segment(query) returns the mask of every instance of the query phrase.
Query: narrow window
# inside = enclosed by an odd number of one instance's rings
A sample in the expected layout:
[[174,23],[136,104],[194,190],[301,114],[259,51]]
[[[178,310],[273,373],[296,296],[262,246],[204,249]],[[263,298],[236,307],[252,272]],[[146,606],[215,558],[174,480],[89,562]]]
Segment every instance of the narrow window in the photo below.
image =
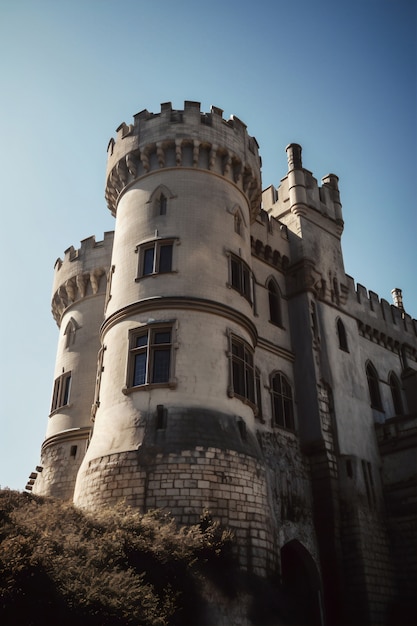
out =
[[257,409],[258,409],[256,417],[261,421],[263,421],[262,397],[261,388],[261,376],[260,371],[257,367],[255,370],[255,383],[256,397],[256,401]]
[[390,387],[393,401],[394,409],[394,413],[396,416],[403,415],[404,413],[400,383],[394,373],[391,373],[389,380]]
[[379,380],[377,372],[372,363],[368,363],[366,367],[366,373],[369,391],[371,403],[372,408],[381,411],[383,410],[382,405],[379,386]]
[[159,214],[162,215],[166,215],[167,209],[167,199],[165,195],[161,193],[159,200]]
[[60,376],[55,380],[54,385],[51,407],[51,413],[59,408],[64,406],[69,403],[70,390],[71,384],[71,372],[66,372]]
[[231,286],[247,299],[251,304],[252,300],[251,293],[252,289],[251,284],[251,273],[250,269],[243,260],[231,254],[230,261],[230,272]]
[[249,346],[242,340],[232,335],[231,342],[231,382],[232,394],[248,400],[254,404],[255,400],[254,373],[253,353]]
[[130,357],[129,368],[130,374],[129,387],[136,387],[148,384],[168,384],[170,379],[172,344],[172,331],[171,327],[157,327],[138,330],[131,333],[130,344]]
[[291,386],[285,376],[281,373],[276,373],[272,379],[272,397],[274,425],[291,430],[295,430],[294,419],[292,392]]
[[239,211],[237,210],[234,215],[234,229],[237,234],[242,235],[242,219]]
[[339,318],[338,317],[337,324],[337,330],[339,342],[339,348],[344,351],[348,352],[348,348],[347,337],[345,327],[341,319]]
[[278,288],[272,278],[268,283],[267,287],[268,289],[269,304],[270,322],[279,326],[282,326],[281,309],[280,297]]
[[139,276],[146,276],[161,273],[172,272],[173,241],[158,240],[139,247],[139,265]]

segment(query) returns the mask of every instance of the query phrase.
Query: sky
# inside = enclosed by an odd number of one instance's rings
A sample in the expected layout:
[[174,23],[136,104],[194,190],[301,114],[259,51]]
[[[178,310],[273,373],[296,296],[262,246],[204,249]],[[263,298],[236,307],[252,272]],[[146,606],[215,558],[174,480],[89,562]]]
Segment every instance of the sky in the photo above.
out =
[[212,0],[202,3],[190,0],[59,0],[0,0],[0,116],[2,143],[0,152],[2,281],[0,376],[0,487],[23,490],[30,473],[40,461],[40,448],[45,436],[51,397],[58,331],[50,311],[54,262],[69,247],[94,234],[98,240],[115,225],[104,201],[106,146],[121,122],[131,123],[134,114],[144,109],[157,113],[161,103],[171,101],[174,108],[182,109],[185,100],[199,101],[204,112],[213,105],[223,109],[226,120],[233,114],[243,120],[261,148],[263,187],[277,186],[287,170],[285,146],[293,141],[303,146],[303,164],[319,180],[329,172],[338,174],[345,226],[342,242],[346,272],[360,283],[391,303],[391,288],[402,288],[405,310],[417,319],[416,263],[417,259],[416,1],[412,0],[256,0]]

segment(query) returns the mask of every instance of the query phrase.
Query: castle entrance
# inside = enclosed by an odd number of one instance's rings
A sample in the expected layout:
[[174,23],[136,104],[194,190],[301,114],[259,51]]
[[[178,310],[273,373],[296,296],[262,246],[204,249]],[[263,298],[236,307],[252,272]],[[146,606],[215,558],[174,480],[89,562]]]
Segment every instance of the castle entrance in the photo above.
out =
[[324,626],[321,598],[321,583],[316,565],[310,554],[300,542],[292,540],[281,548],[281,566],[283,590],[287,599],[289,608],[289,623],[299,626]]

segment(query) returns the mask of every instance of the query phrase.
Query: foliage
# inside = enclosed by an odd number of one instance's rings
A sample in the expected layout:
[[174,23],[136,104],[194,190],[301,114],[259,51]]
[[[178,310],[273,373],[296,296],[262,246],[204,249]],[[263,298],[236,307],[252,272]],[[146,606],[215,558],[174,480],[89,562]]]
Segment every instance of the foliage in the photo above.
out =
[[40,626],[46,623],[58,623],[62,626],[73,625],[76,619],[85,626],[159,626],[196,624],[204,606],[201,590],[204,577],[217,578],[213,574],[231,567],[231,535],[205,515],[200,525],[180,528],[170,516],[154,511],[143,515],[123,506],[103,510],[91,516],[62,501],[2,489],[0,494],[0,621],[2,625]]

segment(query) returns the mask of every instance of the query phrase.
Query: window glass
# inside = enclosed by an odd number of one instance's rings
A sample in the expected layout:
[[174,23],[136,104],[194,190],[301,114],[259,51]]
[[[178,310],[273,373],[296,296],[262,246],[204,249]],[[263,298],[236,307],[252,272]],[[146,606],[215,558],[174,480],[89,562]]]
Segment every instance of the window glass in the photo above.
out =
[[132,333],[131,342],[129,372],[130,370],[130,379],[129,386],[137,386],[155,383],[168,383],[170,379],[172,338],[171,327],[167,328],[149,328],[144,332]]
[[240,396],[249,400],[250,402],[255,403],[255,397],[254,368],[253,355],[251,350],[244,341],[236,337],[232,337],[231,342],[231,352],[232,380],[233,394]]
[[293,431],[295,427],[294,420],[293,405],[292,390],[291,386],[283,374],[277,372],[272,379],[272,391],[273,417],[275,425],[289,429]]
[[148,275],[153,273],[154,269],[154,247],[150,248],[145,249],[144,253],[143,262],[143,275]]
[[159,269],[158,267],[159,272],[170,272],[172,263],[172,244],[169,244],[160,246],[159,261]]

